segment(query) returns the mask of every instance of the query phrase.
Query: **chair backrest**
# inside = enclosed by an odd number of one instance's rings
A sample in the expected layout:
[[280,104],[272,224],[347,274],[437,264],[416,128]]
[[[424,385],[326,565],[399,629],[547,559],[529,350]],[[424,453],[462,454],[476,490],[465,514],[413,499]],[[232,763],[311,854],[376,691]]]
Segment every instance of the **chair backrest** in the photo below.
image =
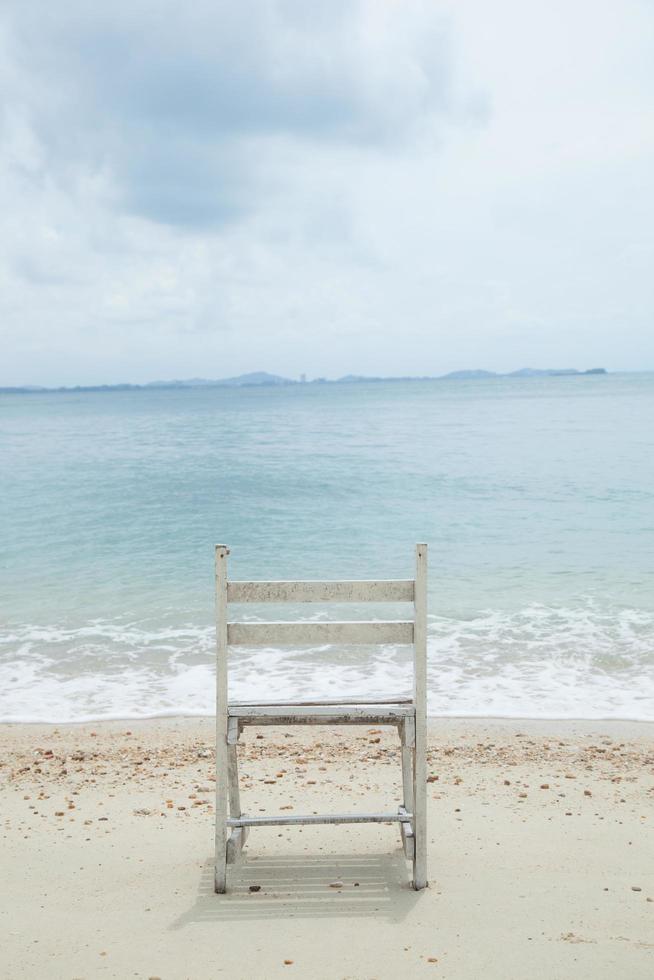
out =
[[[413,644],[413,694],[417,710],[426,709],[426,626],[427,604],[427,544],[417,544],[416,549],[416,571],[414,579],[402,580],[325,581],[229,581],[227,574],[227,557],[230,550],[224,545],[216,545],[217,682],[217,710],[224,711],[227,701],[227,656],[229,646],[298,646],[306,644]],[[302,620],[247,623],[229,621],[228,603],[308,603],[312,602],[329,603],[412,603],[414,615],[409,620],[307,622]]]

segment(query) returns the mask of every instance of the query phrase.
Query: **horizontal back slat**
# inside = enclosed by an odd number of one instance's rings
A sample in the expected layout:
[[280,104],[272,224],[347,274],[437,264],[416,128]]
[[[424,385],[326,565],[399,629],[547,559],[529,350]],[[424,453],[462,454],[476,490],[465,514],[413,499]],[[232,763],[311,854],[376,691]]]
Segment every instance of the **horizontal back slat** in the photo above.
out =
[[365,581],[232,581],[227,584],[228,602],[412,602],[414,598],[414,580],[391,580]]
[[364,622],[353,621],[349,622],[325,622],[319,623],[291,622],[229,623],[227,628],[229,645],[261,646],[280,645],[294,646],[321,644],[373,644],[388,643],[409,644],[413,643],[414,625],[413,621],[386,621]]

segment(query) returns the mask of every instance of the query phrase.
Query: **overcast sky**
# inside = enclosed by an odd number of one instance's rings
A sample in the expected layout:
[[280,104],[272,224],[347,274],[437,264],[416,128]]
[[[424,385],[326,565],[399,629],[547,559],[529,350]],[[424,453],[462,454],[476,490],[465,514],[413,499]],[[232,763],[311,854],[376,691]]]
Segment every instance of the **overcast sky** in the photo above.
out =
[[0,384],[67,384],[226,376],[259,369],[289,375],[436,374],[463,367],[508,370],[528,365],[654,369],[654,9],[652,0],[454,0],[447,2],[324,0],[173,0],[3,1],[0,25]]

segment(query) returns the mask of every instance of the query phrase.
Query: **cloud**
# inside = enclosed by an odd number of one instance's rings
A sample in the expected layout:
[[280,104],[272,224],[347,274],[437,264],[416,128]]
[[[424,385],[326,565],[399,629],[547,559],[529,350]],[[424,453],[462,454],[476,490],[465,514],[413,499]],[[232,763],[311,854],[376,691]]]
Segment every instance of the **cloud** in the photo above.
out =
[[220,226],[254,209],[271,181],[266,160],[282,140],[300,152],[308,143],[386,148],[435,129],[438,119],[454,111],[450,81],[451,72],[446,22],[439,12],[422,3],[344,2],[309,4],[296,0],[244,0],[240,3],[197,0],[191,6],[172,2],[119,2],[100,6],[79,0],[61,5],[37,2],[10,5],[9,25],[14,71],[13,100],[22,110],[49,162],[50,174],[65,183],[78,179],[81,173],[103,172],[111,181],[116,203],[127,211],[169,225],[187,227]]
[[645,367],[654,363],[651,275],[651,217],[654,200],[653,6],[632,0],[619,5],[559,0],[537,7],[511,0],[372,0],[172,4],[169,0],[103,3],[5,0],[0,9],[0,384],[71,384],[204,375],[225,376],[260,368],[283,374],[439,373],[473,364],[499,370],[551,364]]

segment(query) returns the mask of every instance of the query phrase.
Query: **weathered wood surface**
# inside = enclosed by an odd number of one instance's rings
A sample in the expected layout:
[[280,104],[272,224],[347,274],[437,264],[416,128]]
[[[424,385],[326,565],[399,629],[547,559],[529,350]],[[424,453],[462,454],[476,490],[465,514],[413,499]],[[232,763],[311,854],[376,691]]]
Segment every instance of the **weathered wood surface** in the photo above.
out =
[[235,646],[292,646],[332,644],[412,644],[414,637],[414,622],[410,621],[288,622],[229,623],[227,628],[229,644]]
[[[414,812],[414,806],[413,765],[415,745],[415,715],[406,719],[400,729],[402,781],[403,789],[403,808],[409,812]],[[414,849],[412,840],[410,860],[414,858]],[[407,845],[403,836],[403,844],[408,857]]]
[[226,847],[226,864],[234,864],[242,852],[246,842],[249,831],[249,828],[244,826],[233,827],[227,840]]
[[301,725],[340,725],[344,726],[359,725],[392,726],[399,729],[402,719],[395,717],[382,717],[372,713],[355,718],[342,715],[305,716],[279,715],[269,717],[263,716],[240,719],[243,727],[248,726],[257,727],[264,726],[279,727]]
[[235,746],[238,741],[240,733],[240,728],[238,718],[230,716],[228,720],[227,735],[227,740],[228,746]]
[[[412,747],[415,745],[415,733],[416,729],[415,720],[415,710],[411,715],[407,716],[403,726],[403,730],[401,734],[401,740],[403,746]],[[414,709],[415,709],[415,705],[413,705]]]
[[217,893],[225,893],[227,884],[226,860],[227,856],[227,829],[226,825],[228,792],[226,776],[229,768],[227,736],[228,714],[227,663],[227,557],[229,549],[224,545],[217,545],[215,550],[216,572],[216,743],[215,764],[216,786],[215,813],[215,849],[214,888]]
[[237,748],[236,744],[228,742],[228,782],[229,812],[232,817],[241,815],[240,793],[238,773],[238,763]]
[[[415,839],[411,822],[402,821],[400,824],[402,843],[406,859],[413,861],[415,857]],[[399,807],[399,814],[407,814],[406,807]]]
[[427,686],[426,625],[427,621],[427,544],[417,544],[416,549],[416,571],[414,609],[415,614],[414,655],[414,699],[416,707],[415,718],[415,746],[413,752],[414,771],[413,776],[413,808],[415,815],[413,826],[414,835],[413,888],[419,890],[427,886],[427,810],[426,787],[426,708]]
[[414,583],[412,579],[365,581],[233,581],[228,584],[228,602],[406,602],[414,602]]
[[338,705],[306,706],[288,704],[276,706],[229,706],[230,716],[237,718],[244,724],[322,723],[345,724],[363,722],[397,724],[415,712],[412,704],[392,706],[370,705],[352,705],[343,707]]
[[227,822],[228,827],[248,827],[265,826],[341,824],[398,822],[403,823],[410,822],[413,818],[412,814],[405,812],[395,812],[397,813],[373,814],[369,813],[353,814],[291,815],[276,815],[251,817],[229,818]]
[[[349,705],[389,705],[412,704],[412,697],[406,695],[390,696],[382,698],[371,698],[361,695],[359,696],[350,696],[339,698],[331,698],[300,701],[292,701],[293,706]],[[229,707],[266,706],[289,706],[289,700],[273,700],[269,701],[229,701]]]

